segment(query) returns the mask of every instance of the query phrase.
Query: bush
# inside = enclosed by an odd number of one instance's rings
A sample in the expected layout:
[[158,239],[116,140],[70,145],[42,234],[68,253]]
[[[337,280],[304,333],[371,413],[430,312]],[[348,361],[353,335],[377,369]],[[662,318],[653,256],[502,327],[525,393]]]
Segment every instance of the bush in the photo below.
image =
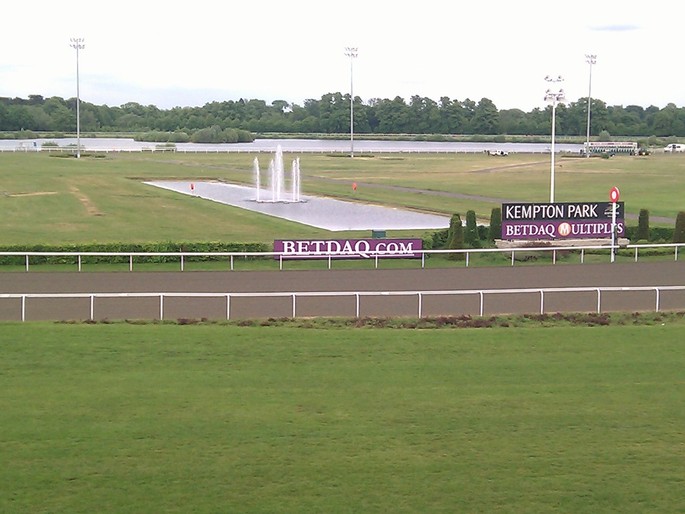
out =
[[640,240],[649,241],[650,237],[649,224],[649,211],[645,209],[641,209],[639,213],[638,222],[638,227],[636,235],[636,239]]
[[491,213],[489,231],[488,239],[491,241],[501,238],[502,226],[502,215],[501,208],[497,207],[492,209]]
[[[454,213],[451,218],[448,234],[448,240],[447,249],[460,249],[464,248],[464,232],[462,223],[459,213]],[[447,258],[454,260],[464,260],[464,254],[460,253],[450,253]]]
[[[77,245],[26,245],[0,246],[0,252],[50,252],[61,253],[98,252],[121,253],[125,254],[130,252],[151,253],[169,253],[190,252],[199,253],[222,252],[270,252],[274,249],[270,245],[259,243],[234,243],[212,242],[178,243],[174,242],[159,242],[142,244],[112,243]],[[30,258],[32,264],[72,264],[75,257],[65,256],[34,256]],[[123,263],[128,262],[128,255],[120,256],[88,256],[81,259],[85,263]],[[24,256],[0,256],[0,265],[20,265],[24,263]],[[146,262],[178,262],[178,255],[158,256],[148,258]],[[221,260],[225,258],[208,255],[192,258],[196,261]]]
[[434,249],[445,249],[449,240],[449,229],[444,229],[436,231],[432,234],[430,247]]
[[480,247],[480,240],[478,231],[476,214],[474,210],[469,210],[466,214],[466,230],[464,236],[464,241],[467,247],[476,248]]
[[685,211],[680,211],[676,217],[675,228],[673,236],[673,243],[685,243]]

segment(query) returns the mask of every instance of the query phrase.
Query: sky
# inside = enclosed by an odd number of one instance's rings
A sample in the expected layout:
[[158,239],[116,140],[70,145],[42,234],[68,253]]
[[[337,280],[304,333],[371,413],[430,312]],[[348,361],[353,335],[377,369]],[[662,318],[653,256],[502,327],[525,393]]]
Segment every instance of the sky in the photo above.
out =
[[[589,96],[610,105],[685,106],[682,38],[685,3],[680,0],[656,0],[649,2],[604,0],[553,2],[536,0],[490,1],[423,0],[412,2],[377,0],[239,0],[180,2],[152,0],[63,0],[59,2],[33,0],[29,3],[9,2],[3,5],[3,25],[0,35],[0,97],[57,96],[66,99],[76,97],[76,50],[70,46],[70,38],[83,37],[85,48],[78,52],[80,100],[109,107],[135,102],[164,109],[241,99],[280,100],[300,105],[329,93],[353,93],[367,103],[370,99],[421,96],[437,101],[443,97],[458,100],[490,98],[499,109],[545,109],[545,92],[550,86],[563,88],[568,103]],[[345,47],[357,47],[358,55],[354,60],[345,55]],[[596,64],[590,66],[586,61],[586,54],[596,54]],[[563,82],[548,84],[544,77],[563,77]]]

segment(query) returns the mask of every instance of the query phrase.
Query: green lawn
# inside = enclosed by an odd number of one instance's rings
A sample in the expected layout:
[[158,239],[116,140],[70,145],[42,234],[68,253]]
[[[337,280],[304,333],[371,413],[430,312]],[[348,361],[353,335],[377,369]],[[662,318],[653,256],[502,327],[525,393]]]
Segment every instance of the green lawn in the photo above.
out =
[[8,513],[235,512],[559,512],[572,513],[629,512],[684,513],[683,430],[685,423],[683,324],[667,321],[646,326],[399,330],[387,329],[316,329],[214,325],[130,325],[0,324],[0,417],[2,452],[0,511]]
[[[214,179],[251,184],[253,154],[116,153],[75,159],[39,153],[21,154],[0,152],[0,244],[55,244],[100,242],[225,241],[250,242],[270,242],[279,237],[295,238],[368,237],[368,232],[335,233],[147,186],[142,183],[143,179]],[[549,197],[549,159],[547,155],[513,154],[505,158],[494,158],[479,154],[407,154],[346,157],[304,153],[301,157],[302,186],[305,194],[317,194],[448,215],[473,209],[482,221],[487,222],[492,208],[500,206],[502,200],[546,202]],[[682,200],[685,196],[685,157],[678,155],[655,155],[646,157],[617,156],[611,159],[558,158],[557,162],[555,195],[557,201],[607,201],[610,187],[619,186],[628,214],[637,215],[640,209],[648,209],[652,217],[662,216],[672,219],[685,207]],[[389,236],[425,236],[425,231],[393,231]],[[271,156],[263,153],[259,157],[262,168],[266,167]],[[297,155],[285,155],[286,164]],[[352,191],[352,181],[360,186]]]

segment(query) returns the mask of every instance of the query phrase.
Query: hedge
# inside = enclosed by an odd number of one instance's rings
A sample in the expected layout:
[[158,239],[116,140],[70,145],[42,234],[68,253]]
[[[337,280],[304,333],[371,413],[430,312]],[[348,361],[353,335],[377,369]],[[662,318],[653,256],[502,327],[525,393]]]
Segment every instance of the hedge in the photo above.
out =
[[[98,243],[79,245],[22,245],[0,246],[0,253],[7,252],[42,252],[71,253],[102,252],[128,254],[133,253],[175,253],[186,252],[190,253],[243,252],[269,252],[273,250],[271,245],[260,243],[184,242],[160,242],[141,244],[115,243]],[[31,264],[73,264],[75,258],[71,256],[31,256]],[[128,262],[128,255],[116,256],[92,256],[82,257],[82,262],[93,263],[115,263]],[[8,256],[0,255],[0,265],[24,265],[24,256]],[[178,261],[178,256],[154,256],[145,258],[145,262],[161,263]],[[192,261],[215,261],[221,258],[211,255],[193,256]]]

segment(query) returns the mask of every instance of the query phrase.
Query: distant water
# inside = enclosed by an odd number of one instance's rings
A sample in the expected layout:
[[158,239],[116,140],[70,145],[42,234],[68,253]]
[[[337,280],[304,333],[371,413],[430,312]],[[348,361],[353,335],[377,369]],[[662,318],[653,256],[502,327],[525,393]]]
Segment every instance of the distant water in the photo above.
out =
[[[414,153],[479,153],[497,150],[501,150],[511,153],[550,153],[551,143],[492,143],[458,142],[402,141],[392,141],[354,140],[354,153],[399,153],[403,152]],[[275,152],[279,144],[285,153],[350,153],[350,141],[340,140],[306,139],[257,139],[251,143],[204,144],[196,143],[175,143],[176,152]],[[86,151],[147,151],[156,150],[158,143],[143,142],[122,138],[80,138],[82,149]],[[0,140],[0,151],[25,151],[50,150],[44,144],[49,141],[58,144],[57,151],[76,147],[77,138],[58,139],[14,140]],[[562,144],[556,143],[554,152],[565,153],[579,153],[583,144]]]

